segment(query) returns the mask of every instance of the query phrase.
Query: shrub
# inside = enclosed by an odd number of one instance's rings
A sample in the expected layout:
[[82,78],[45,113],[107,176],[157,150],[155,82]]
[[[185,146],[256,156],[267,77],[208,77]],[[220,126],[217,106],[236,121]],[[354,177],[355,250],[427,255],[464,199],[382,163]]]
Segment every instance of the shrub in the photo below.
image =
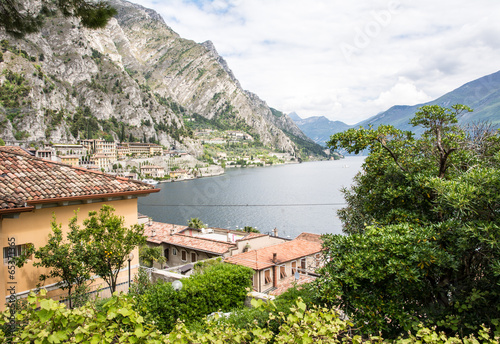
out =
[[146,318],[155,322],[164,333],[169,332],[175,325],[177,319],[192,323],[215,311],[229,311],[233,309],[243,307],[246,295],[246,289],[251,286],[251,278],[253,271],[248,268],[230,264],[221,263],[209,266],[201,272],[183,280],[183,288],[179,291],[174,291],[170,283],[160,282],[154,285],[139,298],[139,308]]

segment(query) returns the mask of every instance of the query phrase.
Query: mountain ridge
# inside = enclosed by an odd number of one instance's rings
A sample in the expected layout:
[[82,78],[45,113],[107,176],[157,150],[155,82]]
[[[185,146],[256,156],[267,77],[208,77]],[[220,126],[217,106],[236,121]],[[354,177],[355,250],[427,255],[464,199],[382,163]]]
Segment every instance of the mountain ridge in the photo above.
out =
[[465,113],[459,117],[459,123],[462,124],[473,122],[484,121],[490,122],[494,128],[500,127],[500,71],[498,71],[471,81],[429,102],[415,105],[395,105],[384,111],[382,111],[375,115],[354,125],[348,125],[340,121],[332,121],[323,116],[315,116],[303,119],[293,112],[289,114],[301,130],[313,140],[320,145],[324,145],[331,135],[354,127],[367,127],[371,126],[375,128],[382,124],[390,124],[401,130],[407,130],[420,133],[423,129],[414,127],[408,122],[420,107],[426,105],[439,105],[445,107],[449,107],[455,104],[461,104],[466,105],[472,108],[473,112],[469,113]]
[[[73,142],[81,138],[103,136],[116,141],[131,139],[157,143],[198,153],[203,152],[186,123],[201,116],[226,129],[246,131],[265,146],[295,154],[299,150],[290,133],[304,140],[309,140],[286,115],[277,118],[266,103],[257,96],[243,89],[225,61],[218,53],[212,42],[197,43],[181,37],[169,27],[157,12],[127,1],[111,0],[110,4],[119,12],[101,31],[82,28],[77,19],[54,15],[48,16],[41,32],[28,35],[23,39],[16,39],[0,33],[2,53],[0,64],[0,100],[4,106],[0,111],[0,137],[10,140]],[[16,102],[11,101],[14,89]]]

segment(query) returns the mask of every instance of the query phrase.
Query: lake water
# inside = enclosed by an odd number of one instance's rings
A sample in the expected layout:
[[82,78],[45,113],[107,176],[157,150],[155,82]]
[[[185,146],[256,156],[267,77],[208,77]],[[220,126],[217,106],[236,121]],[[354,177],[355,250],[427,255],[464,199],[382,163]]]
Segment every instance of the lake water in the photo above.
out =
[[228,169],[224,175],[193,180],[158,184],[161,191],[139,199],[139,212],[149,216],[155,221],[185,225],[190,218],[197,217],[211,227],[234,229],[252,226],[265,233],[277,228],[279,236],[295,238],[300,232],[325,233],[341,233],[341,223],[335,212],[344,206],[345,202],[340,191],[341,187],[350,185],[355,174],[360,170],[365,157],[346,157],[345,159],[336,161],[311,162],[260,168],[246,168]]

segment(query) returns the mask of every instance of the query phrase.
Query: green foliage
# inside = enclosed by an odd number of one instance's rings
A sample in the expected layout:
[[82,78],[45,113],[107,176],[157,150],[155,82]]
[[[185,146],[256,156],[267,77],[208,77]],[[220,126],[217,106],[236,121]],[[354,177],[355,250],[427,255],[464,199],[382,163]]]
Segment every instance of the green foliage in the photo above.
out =
[[88,265],[91,271],[103,278],[110,288],[113,293],[116,289],[116,283],[120,269],[124,266],[126,260],[130,252],[136,247],[145,243],[144,230],[143,226],[135,224],[128,228],[124,226],[124,218],[114,214],[114,208],[108,205],[103,205],[99,212],[93,211],[89,212],[89,217],[82,222],[84,226],[80,231],[80,237],[83,243],[82,253],[84,258],[84,262]]
[[[139,343],[174,343],[178,344],[201,343],[232,343],[236,344],[253,343],[259,344],[274,343],[278,344],[299,343],[366,343],[421,344],[426,343],[439,344],[462,343],[498,343],[500,336],[482,325],[477,334],[462,338],[449,336],[442,332],[419,325],[415,331],[395,340],[386,340],[378,334],[371,334],[365,337],[351,334],[352,324],[348,321],[341,319],[335,310],[315,306],[311,307],[298,298],[287,314],[278,314],[280,325],[276,333],[261,327],[250,321],[248,329],[237,327],[221,318],[204,319],[197,331],[190,330],[184,322],[178,321],[170,333],[160,333],[154,324],[148,322],[135,310],[136,306],[134,299],[124,295],[115,295],[109,299],[99,308],[90,303],[80,308],[71,310],[53,300],[37,297],[32,293],[28,297],[26,306],[17,312],[15,316],[17,326],[11,332],[9,308],[0,315],[0,341],[16,343]],[[265,313],[274,306],[253,300],[252,303],[258,312]],[[45,295],[43,289],[40,294]],[[269,318],[276,317],[270,314]]]
[[200,229],[204,227],[205,226],[203,222],[198,218],[191,218],[188,222],[188,227],[195,229]]
[[179,291],[175,291],[169,283],[159,282],[151,287],[140,297],[138,302],[143,314],[148,321],[154,321],[162,332],[167,333],[175,326],[177,319],[181,319],[190,323],[201,320],[206,315],[219,310],[226,311],[243,306],[246,294],[246,288],[250,288],[253,271],[246,267],[231,264],[219,263],[205,268],[202,272],[193,275],[189,278],[182,280],[183,288]]
[[62,224],[57,224],[55,214],[51,223],[52,233],[48,237],[48,244],[36,250],[34,255],[37,260],[33,265],[37,267],[49,268],[49,273],[40,275],[40,280],[44,281],[50,278],[54,278],[59,281],[57,284],[62,290],[68,290],[69,308],[73,307],[72,293],[73,289],[78,290],[85,290],[86,283],[90,276],[89,266],[84,263],[83,253],[79,230],[76,224],[77,218],[76,216],[70,219],[69,226],[69,230],[65,241],[63,237]]
[[5,142],[1,137],[0,140],[0,146],[5,146]]
[[154,262],[156,262],[160,264],[164,262],[165,262],[165,258],[163,255],[162,248],[161,246],[151,247],[144,245],[140,247],[139,253],[140,261],[144,263],[147,267],[152,267]]
[[381,126],[376,129],[352,129],[332,136],[329,145],[333,148],[343,148],[352,154],[369,148],[370,153],[350,189],[343,189],[347,206],[339,212],[344,232],[350,235],[325,235],[324,240],[325,256],[330,257],[316,284],[325,303],[342,306],[364,334],[380,332],[392,338],[410,330],[416,330],[419,323],[463,336],[479,331],[482,323],[491,328],[495,318],[500,318],[500,308],[497,301],[500,295],[500,252],[499,248],[500,224],[497,216],[500,209],[500,172],[498,168],[499,132],[486,130],[470,133],[456,125],[456,117],[463,111],[471,111],[466,106],[457,105],[447,109],[436,106],[423,106],[410,123],[424,127],[425,133],[418,138],[389,126]]
[[7,33],[15,37],[24,37],[24,35],[37,32],[43,27],[44,19],[47,15],[51,15],[53,11],[57,9],[61,11],[64,16],[69,16],[78,17],[85,27],[96,29],[105,27],[110,18],[118,12],[105,1],[74,0],[53,2],[44,0],[42,3],[42,7],[39,13],[33,13],[26,10],[24,3],[17,1],[3,1],[0,5],[0,27],[4,28]]
[[129,292],[132,296],[136,296],[143,295],[152,285],[152,284],[148,270],[142,267],[139,267],[138,272],[134,275],[133,280],[130,287]]
[[240,229],[240,231],[248,233],[259,233],[261,232],[257,229],[251,226],[245,226],[244,228]]
[[84,107],[83,109],[79,107],[74,115],[71,123],[70,130],[71,134],[76,138],[80,138],[91,139],[97,137],[97,133],[100,129],[98,120],[91,112],[90,107]]
[[[9,325],[10,313],[7,309],[0,318],[0,342],[49,344],[56,343],[163,343],[162,336],[153,325],[145,323],[143,318],[134,309],[134,300],[124,295],[116,295],[108,300],[99,311],[91,304],[71,310],[67,308],[62,304],[50,299],[40,298],[31,293],[28,297],[28,307],[15,315],[16,322],[25,324],[25,326],[19,326],[14,332],[7,335],[2,329]],[[40,291],[41,297],[45,296],[45,290]]]
[[5,80],[0,87],[0,105],[9,108],[17,108],[21,105],[19,101],[24,101],[32,88],[27,84],[27,80],[25,79],[24,75],[14,72],[10,70],[5,70],[1,73],[5,76]]

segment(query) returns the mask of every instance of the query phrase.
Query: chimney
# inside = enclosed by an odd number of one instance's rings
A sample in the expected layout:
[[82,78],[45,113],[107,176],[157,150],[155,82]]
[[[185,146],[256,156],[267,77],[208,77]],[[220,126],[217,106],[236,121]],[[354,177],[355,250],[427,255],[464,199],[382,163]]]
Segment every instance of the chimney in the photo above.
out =
[[277,253],[273,253],[273,260],[272,260],[275,265],[277,262]]
[[152,235],[153,237],[156,236],[156,229],[152,229],[151,233],[151,237]]
[[276,237],[278,236],[278,232],[277,228],[274,228],[273,231],[273,236]]
[[170,234],[171,236],[174,235],[175,231],[173,228],[170,230]]

